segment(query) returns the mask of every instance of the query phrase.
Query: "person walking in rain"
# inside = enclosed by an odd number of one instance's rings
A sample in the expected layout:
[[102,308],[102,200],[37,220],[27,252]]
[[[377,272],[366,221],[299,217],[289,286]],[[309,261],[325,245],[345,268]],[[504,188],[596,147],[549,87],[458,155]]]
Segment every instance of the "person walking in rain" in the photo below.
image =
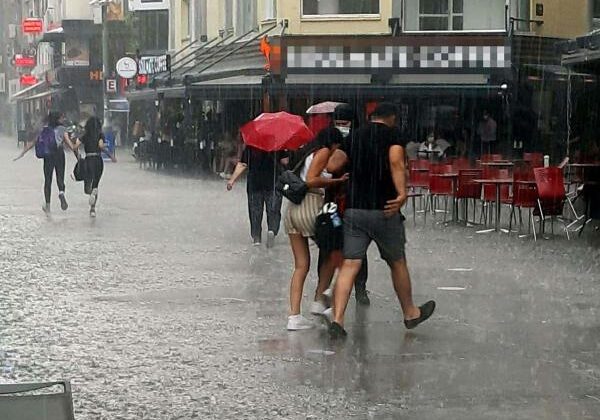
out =
[[280,229],[281,218],[282,196],[275,188],[276,180],[280,172],[280,164],[285,163],[285,157],[279,152],[265,152],[248,145],[244,150],[240,159],[227,183],[227,190],[231,191],[239,178],[244,172],[248,170],[247,185],[248,206],[251,238],[255,247],[262,244],[262,228],[263,214],[266,208],[268,232],[266,247],[271,248]]
[[45,213],[50,213],[51,207],[51,193],[53,174],[56,173],[56,181],[59,192],[59,199],[61,203],[61,209],[65,212],[68,208],[68,204],[65,195],[65,185],[64,181],[65,169],[65,145],[71,150],[75,150],[65,126],[65,114],[57,111],[51,111],[48,115],[47,120],[47,124],[43,127],[39,138],[35,141],[26,144],[20,155],[14,159],[15,161],[21,158],[39,142],[44,141],[47,133],[54,137],[54,142],[51,146],[47,148],[46,153],[43,157],[44,186],[44,191],[45,203],[42,208]]
[[[96,206],[98,198],[98,191],[99,183],[103,173],[104,163],[101,154],[103,152],[107,154],[113,162],[117,162],[115,156],[109,151],[104,142],[104,136],[102,132],[102,122],[96,117],[90,117],[85,125],[85,131],[82,137],[75,142],[75,155],[83,166],[84,188],[85,194],[89,195],[90,217],[96,217]],[[84,144],[85,159],[80,161],[79,151],[79,147]]]
[[404,323],[407,328],[412,329],[431,316],[435,308],[435,301],[430,301],[419,307],[415,306],[412,299],[412,290],[405,252],[405,240],[404,217],[400,211],[407,199],[405,157],[405,143],[400,136],[400,131],[395,128],[398,111],[395,105],[388,103],[380,103],[374,111],[368,124],[358,130],[350,142],[346,142],[332,157],[328,167],[340,170],[347,165],[350,176],[349,180],[346,210],[344,218],[344,260],[334,289],[334,318],[328,330],[332,339],[347,336],[343,325],[345,312],[354,281],[361,268],[362,260],[366,257],[369,244],[374,241],[378,246],[382,259],[386,261],[390,268],[392,281],[404,315]]

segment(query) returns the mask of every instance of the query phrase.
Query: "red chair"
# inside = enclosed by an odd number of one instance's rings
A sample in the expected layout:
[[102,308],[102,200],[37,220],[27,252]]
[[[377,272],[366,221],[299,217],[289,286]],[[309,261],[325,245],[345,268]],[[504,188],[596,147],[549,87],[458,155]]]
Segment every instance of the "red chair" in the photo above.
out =
[[552,234],[555,219],[559,219],[563,222],[565,231],[568,239],[570,238],[567,222],[562,218],[566,200],[567,200],[562,171],[559,167],[549,167],[547,168],[534,168],[534,174],[537,187],[538,195],[537,203],[538,205],[534,214],[539,216],[540,224],[540,230],[543,234],[545,230],[545,223],[548,218],[551,218]]
[[438,176],[445,173],[452,173],[453,169],[452,165],[440,164],[431,164],[430,168],[429,185],[429,201],[431,205],[431,210],[435,217],[436,209],[434,201],[437,201],[437,198],[441,196],[445,197],[444,220],[445,222],[447,213],[448,201],[448,197],[453,196],[452,180]]
[[461,169],[459,173],[456,195],[456,200],[464,200],[464,209],[465,223],[468,223],[468,200],[473,198],[473,220],[475,220],[476,200],[481,200],[482,190],[482,185],[474,181],[477,179],[481,179],[483,175],[483,170],[479,169]]
[[[416,198],[422,198],[429,187],[429,172],[430,162],[427,160],[409,160],[409,173],[408,186],[409,192],[408,196],[411,200],[413,208],[413,221],[416,225]],[[425,221],[426,219],[426,211],[425,213]]]
[[514,216],[516,224],[516,216],[515,211],[519,209],[519,228],[518,233],[520,234],[523,225],[522,214],[522,209],[524,208],[529,209],[528,224],[528,232],[530,232],[533,227],[534,240],[537,240],[533,211],[537,207],[538,197],[537,187],[535,183],[530,183],[533,179],[533,171],[522,171],[515,169],[512,196],[510,206],[511,204],[511,210],[509,226],[509,234],[512,230],[512,221]]
[[[493,211],[489,211],[496,202],[496,186],[491,184],[485,185],[484,183],[483,190],[483,196],[482,211],[480,219],[480,223],[482,220],[488,225],[488,215],[490,220],[489,223],[491,223],[491,219],[494,213]],[[483,172],[483,179],[494,179],[507,178],[511,175],[508,169],[500,169],[492,167],[484,167]],[[500,188],[500,197],[501,203],[510,203],[510,185],[502,185]]]
[[456,170],[457,171],[469,169],[471,168],[471,165],[469,159],[465,158],[457,158],[452,161],[452,165],[455,171]]
[[481,156],[481,162],[492,162],[501,161],[503,160],[503,156],[500,154],[485,154]]
[[534,153],[524,153],[523,158],[524,161],[529,163],[533,168],[539,167],[543,167],[543,154],[541,153],[536,152]]

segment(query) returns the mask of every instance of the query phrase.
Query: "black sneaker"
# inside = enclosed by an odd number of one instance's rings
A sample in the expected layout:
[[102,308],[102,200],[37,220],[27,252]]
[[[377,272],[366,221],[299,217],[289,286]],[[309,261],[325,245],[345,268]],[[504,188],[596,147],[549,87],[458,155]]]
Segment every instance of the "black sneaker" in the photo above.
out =
[[369,298],[367,290],[355,289],[355,298],[357,303],[361,305],[368,306],[370,305],[370,298]]
[[68,204],[67,202],[64,194],[59,194],[59,198],[61,203],[61,208],[64,212],[65,211],[68,209]]
[[436,305],[435,301],[431,300],[419,307],[420,311],[420,315],[418,318],[410,320],[405,320],[404,322],[407,329],[412,329],[416,327],[421,323],[427,320],[433,313],[435,309]]
[[347,336],[347,332],[345,330],[341,325],[336,322],[332,322],[329,327],[328,332],[329,330],[329,334],[332,339],[344,338]]

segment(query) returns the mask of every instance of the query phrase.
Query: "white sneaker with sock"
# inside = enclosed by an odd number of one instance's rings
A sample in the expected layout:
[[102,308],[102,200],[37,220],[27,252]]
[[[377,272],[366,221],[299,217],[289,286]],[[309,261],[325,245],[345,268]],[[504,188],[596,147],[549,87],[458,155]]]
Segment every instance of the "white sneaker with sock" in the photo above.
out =
[[287,331],[305,330],[314,328],[314,324],[300,314],[288,316]]
[[323,313],[327,308],[327,307],[322,301],[318,300],[312,302],[310,308],[310,314],[319,316],[323,314]]

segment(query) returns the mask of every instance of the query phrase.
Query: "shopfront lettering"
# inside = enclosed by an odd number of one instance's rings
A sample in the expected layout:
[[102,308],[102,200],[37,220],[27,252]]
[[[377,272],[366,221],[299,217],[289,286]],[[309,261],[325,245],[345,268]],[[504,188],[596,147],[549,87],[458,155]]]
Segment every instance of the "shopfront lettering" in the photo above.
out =
[[170,55],[162,55],[160,56],[144,56],[140,58],[138,63],[139,71],[138,73],[142,75],[150,75],[169,71],[170,67]]

